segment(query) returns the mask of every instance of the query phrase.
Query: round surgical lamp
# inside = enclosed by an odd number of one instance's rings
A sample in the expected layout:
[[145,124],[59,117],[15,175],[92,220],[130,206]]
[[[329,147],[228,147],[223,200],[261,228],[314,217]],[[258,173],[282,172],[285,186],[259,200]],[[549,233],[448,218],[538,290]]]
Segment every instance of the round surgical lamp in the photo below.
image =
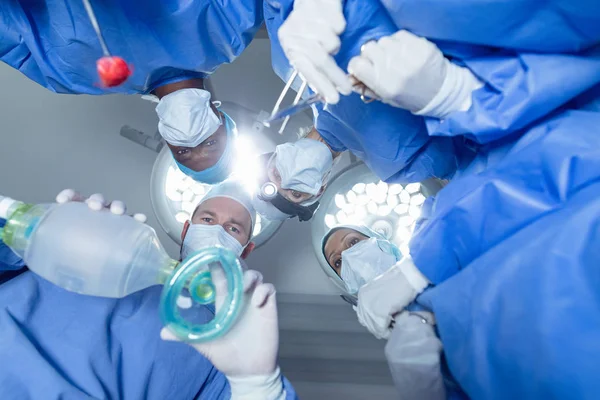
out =
[[[322,253],[322,239],[329,230],[335,226],[348,224],[357,225],[364,225],[381,234],[396,245],[404,255],[409,254],[408,243],[411,237],[415,224],[421,213],[421,207],[427,197],[435,194],[441,189],[442,185],[439,180],[431,179],[420,183],[400,184],[387,184],[375,176],[365,164],[359,162],[351,165],[341,171],[329,182],[328,187],[321,199],[321,205],[313,218],[312,227],[312,241],[314,251],[322,267],[327,271],[332,270]],[[345,288],[341,279],[335,279],[330,276],[330,280],[344,293]]]
[[[185,221],[190,219],[195,209],[205,195],[210,190],[211,185],[200,183],[182,173],[176,165],[169,148],[165,145],[159,154],[154,164],[151,177],[151,199],[154,212],[161,226],[165,231],[176,243],[181,244],[181,234]],[[256,189],[253,183],[256,175],[260,168],[258,155],[274,151],[275,145],[266,135],[261,132],[254,131],[250,134],[245,134],[243,126],[237,125],[239,134],[236,140],[236,163],[233,174],[246,184],[250,195]],[[270,221],[257,214],[252,240],[258,247],[265,243],[278,229],[284,221]],[[225,112],[229,114],[235,121],[245,121],[252,120],[252,116],[238,114],[247,112],[239,107],[229,110],[224,106],[222,106]]]

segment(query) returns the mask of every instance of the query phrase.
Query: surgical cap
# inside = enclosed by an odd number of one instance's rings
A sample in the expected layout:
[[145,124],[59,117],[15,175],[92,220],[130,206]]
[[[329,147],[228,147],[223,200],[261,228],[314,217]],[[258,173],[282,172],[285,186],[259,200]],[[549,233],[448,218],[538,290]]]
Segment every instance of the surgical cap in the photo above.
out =
[[199,145],[215,132],[222,123],[211,107],[211,93],[203,89],[187,88],[178,90],[163,97],[160,101],[156,108],[159,119],[158,128],[161,135],[169,144],[173,145],[193,148]]
[[185,175],[189,176],[198,182],[209,184],[216,184],[224,181],[229,177],[234,167],[234,162],[236,157],[235,150],[235,140],[237,137],[237,130],[235,122],[224,112],[221,111],[225,119],[226,134],[227,140],[225,149],[217,162],[213,166],[201,171],[195,171],[174,160],[177,166]]
[[248,191],[240,181],[230,179],[212,187],[206,195],[202,199],[199,205],[210,199],[218,197],[223,197],[231,199],[238,202],[240,204],[249,212],[251,219],[251,230],[250,239],[252,236],[256,219],[256,212],[252,202],[252,197]]
[[319,193],[333,165],[333,160],[331,152],[328,146],[314,139],[303,138],[293,143],[285,143],[277,146],[274,156],[275,165],[281,177],[281,187],[284,189],[291,189],[310,194],[314,196]]

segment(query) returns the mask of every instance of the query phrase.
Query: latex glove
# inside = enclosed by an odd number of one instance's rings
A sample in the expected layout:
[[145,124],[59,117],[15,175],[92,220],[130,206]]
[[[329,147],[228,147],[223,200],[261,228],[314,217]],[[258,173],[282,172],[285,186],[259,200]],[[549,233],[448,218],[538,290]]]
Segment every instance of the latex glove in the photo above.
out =
[[[279,338],[275,289],[273,285],[262,283],[262,276],[258,271],[249,270],[244,273],[244,290],[246,294],[247,308],[231,330],[221,338],[209,342],[190,345],[203,355],[219,370],[226,375],[231,387],[232,399],[261,399],[269,400],[283,398],[285,395],[279,370],[277,366],[277,356],[279,344]],[[226,295],[226,282],[224,277],[219,274],[213,272],[212,279],[217,292],[216,303],[217,313]],[[178,340],[167,327],[161,331],[161,338],[165,340]]]
[[339,35],[345,30],[346,22],[343,13],[341,0],[295,0],[293,10],[278,31],[278,36],[285,54],[293,67],[297,69],[302,76],[316,92],[323,96],[328,104],[336,104],[339,100],[339,93],[346,95],[352,93],[352,85],[349,77],[337,64],[332,55],[338,52],[341,45]]
[[[89,208],[95,211],[99,211],[103,209],[108,208],[110,212],[116,215],[124,215],[127,209],[125,203],[118,200],[108,203],[102,194],[93,194],[88,199],[72,189],[65,189],[56,196],[56,202],[59,204],[63,204],[69,202],[83,202],[87,203]],[[146,214],[137,213],[132,216],[133,218],[142,223],[146,223],[147,219]]]
[[434,43],[402,29],[391,36],[384,37],[377,41],[371,41],[364,45],[360,55],[351,59],[348,68],[349,73],[365,84],[374,94],[384,102],[393,106],[406,109],[416,114],[442,118],[455,111],[466,111],[471,107],[471,93],[483,85],[467,68],[455,65],[447,59]]
[[441,370],[441,362],[442,344],[437,336],[432,322],[433,314],[426,312],[403,312],[395,317],[394,329],[385,347],[385,354],[393,380],[399,394],[399,398],[409,400],[441,400],[446,399],[444,380]]
[[361,287],[358,292],[358,304],[355,308],[359,322],[369,330],[377,339],[387,339],[391,331],[391,323],[395,315],[399,313],[409,304],[428,286],[429,282],[416,267],[410,257],[405,257],[385,272]]

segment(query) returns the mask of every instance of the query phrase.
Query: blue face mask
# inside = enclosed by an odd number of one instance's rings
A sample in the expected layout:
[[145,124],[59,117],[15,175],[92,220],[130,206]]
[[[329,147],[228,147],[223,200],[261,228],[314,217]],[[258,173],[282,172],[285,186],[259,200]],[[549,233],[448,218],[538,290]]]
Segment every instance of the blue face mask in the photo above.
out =
[[208,184],[217,184],[227,179],[231,172],[234,159],[233,151],[234,145],[234,139],[236,138],[237,134],[235,123],[228,115],[223,112],[225,119],[225,124],[227,135],[227,142],[225,150],[218,161],[211,167],[202,171],[195,171],[175,161],[179,169],[188,176],[192,177],[195,181]]

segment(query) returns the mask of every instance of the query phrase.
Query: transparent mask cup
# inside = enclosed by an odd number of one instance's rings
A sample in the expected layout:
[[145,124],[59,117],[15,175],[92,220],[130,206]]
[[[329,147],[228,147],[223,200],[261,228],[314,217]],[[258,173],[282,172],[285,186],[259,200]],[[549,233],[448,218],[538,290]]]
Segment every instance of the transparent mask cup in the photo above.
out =
[[[127,216],[116,216],[107,211],[91,211],[85,203],[48,204],[34,205],[14,202],[6,212],[7,221],[4,228],[0,230],[2,241],[25,261],[30,270],[54,284],[67,290],[86,295],[120,298],[154,285],[163,284],[159,313],[164,324],[183,341],[198,342],[212,340],[225,334],[233,325],[243,309],[243,270],[241,262],[233,252],[221,247],[207,247],[194,253],[181,262],[170,258],[159,241],[154,229]],[[218,312],[214,313],[214,305],[218,302]]]

